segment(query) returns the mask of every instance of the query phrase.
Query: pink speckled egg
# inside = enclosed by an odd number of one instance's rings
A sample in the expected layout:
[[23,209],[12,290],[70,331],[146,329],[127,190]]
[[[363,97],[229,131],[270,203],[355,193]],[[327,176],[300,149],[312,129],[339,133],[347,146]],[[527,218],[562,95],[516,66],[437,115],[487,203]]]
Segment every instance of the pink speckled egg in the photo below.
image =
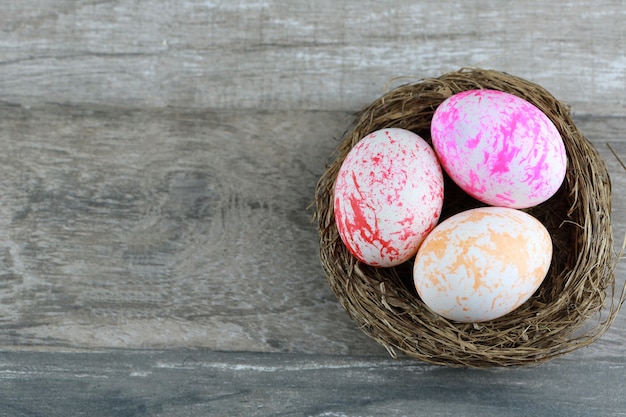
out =
[[431,133],[433,145],[443,167],[455,183],[471,196],[489,205],[516,208],[528,208],[544,202],[556,193],[565,178],[567,159],[563,141],[553,122],[534,105],[514,95],[494,90],[470,90],[453,95],[440,104],[434,113],[431,125]]
[[424,303],[434,312],[453,321],[464,322],[480,322],[495,319],[512,311],[528,300],[544,280],[550,266],[552,254],[552,240],[546,228],[534,217],[519,210],[500,207],[484,207],[461,212],[441,222],[424,240],[416,256],[414,266],[414,282],[419,295]]
[[372,266],[389,267],[405,262],[413,256],[426,235],[437,224],[443,204],[443,174],[433,149],[420,137],[411,131],[395,128],[388,128],[371,133],[356,144],[347,155],[339,170],[334,191],[334,213],[339,234],[349,251],[361,261]]

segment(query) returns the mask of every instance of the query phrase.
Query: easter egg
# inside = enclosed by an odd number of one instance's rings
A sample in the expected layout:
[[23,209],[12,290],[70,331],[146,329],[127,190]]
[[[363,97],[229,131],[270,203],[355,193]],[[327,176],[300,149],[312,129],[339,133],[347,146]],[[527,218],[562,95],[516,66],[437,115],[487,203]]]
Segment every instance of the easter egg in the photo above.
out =
[[461,212],[443,221],[435,227],[422,244],[416,256],[413,270],[415,287],[422,301],[434,312],[450,320],[461,322],[481,322],[498,318],[512,311],[529,299],[542,283],[549,269],[552,255],[552,243],[550,235],[542,223],[530,215],[519,210],[500,207],[484,207]]
[[414,255],[426,235],[437,223],[443,206],[443,173],[433,150],[421,137],[410,131],[394,127],[373,132],[358,142],[350,151],[342,163],[338,173],[334,190],[334,213],[338,232],[347,249],[359,260],[369,265],[383,267],[395,266],[408,260]]
[[516,208],[526,208],[535,206],[547,200],[557,192],[565,177],[567,161],[564,143],[556,127],[544,113],[532,104],[512,94],[493,90],[470,90],[453,95],[441,103],[434,112],[431,127],[432,144],[444,169],[455,183],[473,197],[489,205]]

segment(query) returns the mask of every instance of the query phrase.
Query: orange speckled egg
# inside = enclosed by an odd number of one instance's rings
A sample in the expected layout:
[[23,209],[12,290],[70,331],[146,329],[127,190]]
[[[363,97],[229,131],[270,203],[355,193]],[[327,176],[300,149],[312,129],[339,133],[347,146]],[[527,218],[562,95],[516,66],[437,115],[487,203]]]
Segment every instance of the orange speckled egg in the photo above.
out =
[[498,318],[512,311],[529,299],[542,283],[550,266],[552,254],[552,242],[548,231],[537,219],[526,213],[512,208],[496,207],[483,207],[459,213],[442,222],[427,236],[417,253],[414,266],[414,282],[419,295],[424,303],[433,311],[450,320],[461,322],[482,322]]

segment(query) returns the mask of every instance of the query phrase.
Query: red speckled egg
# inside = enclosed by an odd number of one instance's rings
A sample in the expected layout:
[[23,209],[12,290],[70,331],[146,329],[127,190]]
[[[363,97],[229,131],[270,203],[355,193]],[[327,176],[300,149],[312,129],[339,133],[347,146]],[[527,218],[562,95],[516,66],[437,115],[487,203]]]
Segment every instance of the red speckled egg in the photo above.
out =
[[414,256],[425,237],[437,224],[442,208],[444,195],[442,171],[434,151],[421,137],[410,131],[397,128],[388,128],[371,133],[353,147],[341,165],[334,188],[334,213],[339,234],[349,251],[361,261],[369,265],[383,267],[395,266],[408,260]]

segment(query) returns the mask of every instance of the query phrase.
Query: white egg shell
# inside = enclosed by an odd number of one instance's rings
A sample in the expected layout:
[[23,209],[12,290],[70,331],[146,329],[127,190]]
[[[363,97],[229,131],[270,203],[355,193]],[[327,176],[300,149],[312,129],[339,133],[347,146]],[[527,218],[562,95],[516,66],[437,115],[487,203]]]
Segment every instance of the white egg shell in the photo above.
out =
[[489,205],[517,208],[528,208],[544,202],[557,192],[565,177],[567,163],[566,152],[563,141],[555,125],[542,111],[528,101],[508,93],[492,90],[471,90],[453,95],[440,104],[434,113],[431,125],[431,133],[433,145],[444,169],[463,190],[477,199]]
[[398,265],[413,257],[427,233],[437,224],[443,203],[443,174],[433,149],[418,135],[410,131],[397,128],[388,128],[371,133],[356,144],[347,155],[339,170],[334,191],[334,213],[339,234],[349,251],[362,262],[374,266],[386,267]]
[[534,217],[516,209],[497,207],[483,207],[459,213],[441,222],[425,239],[416,256],[414,267],[414,280],[417,291],[422,300],[431,310],[451,320],[461,322],[481,322],[498,318],[512,311],[529,299],[542,283],[549,269],[552,255],[552,240],[546,228]]

